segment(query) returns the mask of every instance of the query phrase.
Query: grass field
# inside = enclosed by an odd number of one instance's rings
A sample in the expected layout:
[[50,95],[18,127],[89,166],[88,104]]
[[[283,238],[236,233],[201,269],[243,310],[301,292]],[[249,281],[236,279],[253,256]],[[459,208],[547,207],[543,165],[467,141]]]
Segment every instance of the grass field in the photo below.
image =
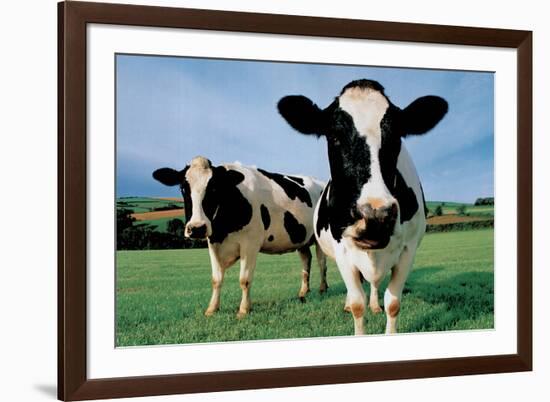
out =
[[442,211],[444,215],[451,214],[457,214],[457,208],[463,204],[466,208],[465,213],[473,216],[478,215],[494,215],[494,205],[477,205],[465,203],[448,202],[436,201],[427,201],[426,205],[432,215],[438,205],[442,205]]
[[179,201],[165,199],[145,197],[124,197],[120,198],[117,198],[117,207],[121,208],[122,207],[130,210],[134,213],[141,213],[150,212],[157,208],[162,207],[166,207],[172,205],[176,205],[180,208],[183,208],[183,202]]
[[[170,220],[174,219],[174,217],[171,217],[167,218],[163,218],[151,220],[143,221],[139,221],[135,223],[141,224],[145,224],[153,226],[156,226],[156,231],[162,232],[166,232],[167,230],[167,225]],[[178,216],[177,219],[179,219],[183,221],[185,221],[185,220],[184,216]]]
[[[210,297],[210,266],[206,248],[190,250],[117,251],[116,345],[120,346],[187,343],[348,335],[354,334],[351,315],[343,311],[345,287],[334,263],[330,260],[328,271],[329,290],[324,296],[318,293],[319,275],[315,260],[312,269],[311,290],[306,303],[301,303],[297,297],[300,281],[300,261],[295,253],[278,256],[260,255],[252,290],[252,312],[243,320],[236,319],[241,293],[238,283],[238,264],[228,270],[222,291],[221,309],[215,316],[207,318],[202,316]],[[427,234],[418,252],[414,268],[405,287],[398,331],[405,332],[486,329],[493,327],[493,230],[474,230],[470,231]],[[385,326],[385,314],[374,315],[367,309],[365,330],[369,334],[383,333]],[[387,283],[387,279],[381,289],[381,297]]]

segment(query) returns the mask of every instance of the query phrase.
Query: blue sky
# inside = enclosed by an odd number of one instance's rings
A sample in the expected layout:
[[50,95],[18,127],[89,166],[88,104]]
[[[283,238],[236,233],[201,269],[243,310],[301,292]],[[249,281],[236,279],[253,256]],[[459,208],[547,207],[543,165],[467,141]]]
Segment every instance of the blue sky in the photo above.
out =
[[326,180],[329,174],[325,140],[299,134],[292,129],[277,112],[276,103],[284,95],[299,94],[307,96],[321,107],[326,107],[347,83],[355,79],[366,78],[377,80],[385,87],[387,97],[401,109],[417,98],[428,94],[441,96],[449,102],[449,112],[439,125],[426,135],[408,138],[404,141],[416,165],[428,200],[472,202],[478,197],[493,196],[494,124],[494,82],[492,73],[431,70],[223,60],[127,55],[117,55],[117,196],[178,196],[178,190],[158,184],[150,174],[159,167],[183,168],[196,154],[206,156],[215,164],[238,161],[282,173],[311,175]]

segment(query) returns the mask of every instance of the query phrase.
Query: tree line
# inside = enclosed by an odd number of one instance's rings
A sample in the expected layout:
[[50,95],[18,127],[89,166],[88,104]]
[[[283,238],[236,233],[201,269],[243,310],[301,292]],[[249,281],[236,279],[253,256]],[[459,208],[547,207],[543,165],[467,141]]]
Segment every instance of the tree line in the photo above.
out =
[[[466,211],[467,209],[466,205],[462,204],[459,204],[455,209],[457,214],[461,216],[466,215]],[[433,215],[438,216],[442,216],[444,212],[443,209],[443,205],[444,207],[445,203],[441,203],[441,204],[436,206],[436,207],[433,211]]]
[[474,204],[475,205],[477,206],[482,205],[494,205],[494,197],[488,197],[484,198],[477,198]]
[[180,219],[175,218],[167,222],[167,227],[166,232],[157,231],[157,226],[144,223],[137,223],[136,219],[132,216],[133,211],[125,208],[117,208],[117,222],[116,226],[117,234],[117,250],[138,250],[161,249],[176,249],[199,248],[207,247],[207,243],[203,240],[192,240],[185,237],[184,234],[185,227],[184,222]]

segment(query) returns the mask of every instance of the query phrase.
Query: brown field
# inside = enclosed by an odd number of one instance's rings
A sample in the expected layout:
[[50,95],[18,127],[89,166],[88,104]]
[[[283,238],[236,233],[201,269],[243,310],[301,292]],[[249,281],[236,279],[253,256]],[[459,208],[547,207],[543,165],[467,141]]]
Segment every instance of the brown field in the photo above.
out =
[[157,211],[141,213],[135,213],[130,216],[134,217],[138,221],[155,220],[165,218],[174,218],[179,217],[180,219],[183,215],[183,208],[181,209],[175,209],[171,210]]
[[436,216],[432,216],[427,219],[427,224],[435,225],[442,224],[448,224],[465,222],[469,222],[485,220],[487,219],[482,217],[468,216],[462,216],[454,214],[446,214],[448,215]]

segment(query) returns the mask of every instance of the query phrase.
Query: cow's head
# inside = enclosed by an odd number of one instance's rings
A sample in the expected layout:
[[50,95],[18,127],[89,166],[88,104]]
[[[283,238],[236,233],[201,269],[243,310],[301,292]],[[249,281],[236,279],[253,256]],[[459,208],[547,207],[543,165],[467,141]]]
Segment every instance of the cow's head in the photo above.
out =
[[357,80],[348,84],[327,108],[321,109],[305,96],[286,96],[278,102],[279,112],[293,128],[302,133],[326,137],[328,145],[328,154],[332,180],[329,203],[336,227],[331,222],[331,230],[338,240],[343,236],[348,237],[359,247],[367,249],[385,248],[399,221],[399,205],[394,195],[397,176],[397,160],[400,150],[402,136],[425,134],[436,125],[447,112],[448,103],[438,96],[426,96],[417,99],[403,110],[391,103],[384,93],[384,88],[377,82],[369,80]]
[[193,159],[190,164],[180,171],[169,168],[162,168],[157,170],[153,173],[153,177],[160,182],[168,186],[174,186],[179,185],[184,199],[185,215],[186,219],[185,236],[190,238],[201,239],[211,236],[212,232],[212,220],[219,205],[213,199],[217,199],[216,194],[218,190],[213,179],[215,169],[209,159],[199,156]]

